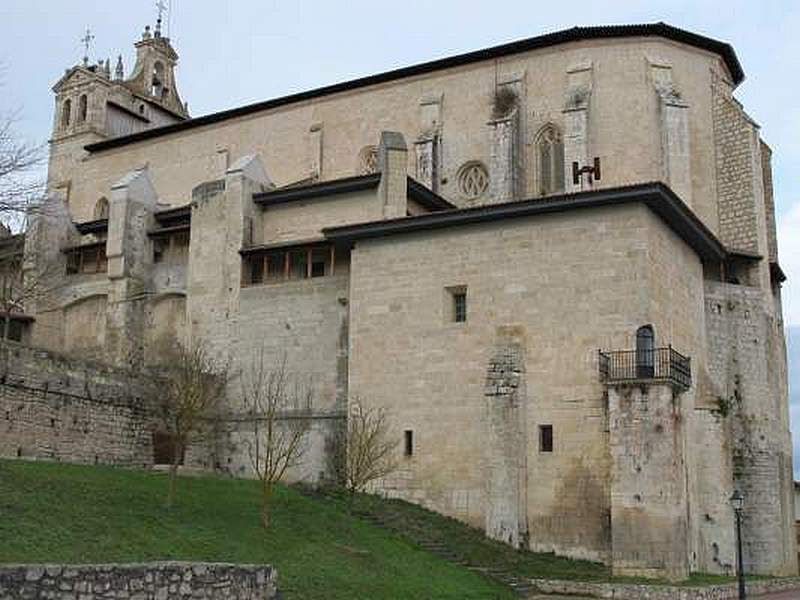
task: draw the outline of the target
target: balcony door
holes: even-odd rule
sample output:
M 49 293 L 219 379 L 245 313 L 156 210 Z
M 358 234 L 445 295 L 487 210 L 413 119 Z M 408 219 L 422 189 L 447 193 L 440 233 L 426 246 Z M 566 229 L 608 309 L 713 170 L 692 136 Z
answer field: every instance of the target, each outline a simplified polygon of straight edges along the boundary
M 645 379 L 654 377 L 654 333 L 652 325 L 646 325 L 639 328 L 636 333 L 636 366 L 637 378 Z

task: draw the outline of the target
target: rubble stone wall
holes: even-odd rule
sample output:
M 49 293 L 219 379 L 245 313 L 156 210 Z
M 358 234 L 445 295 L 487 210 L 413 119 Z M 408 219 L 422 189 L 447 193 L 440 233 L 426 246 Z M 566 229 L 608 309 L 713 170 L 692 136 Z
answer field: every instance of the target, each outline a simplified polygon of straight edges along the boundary
M 167 562 L 163 563 L 87 565 L 7 565 L 0 567 L 0 597 L 20 599 L 51 598 L 58 600 L 81 598 L 152 598 L 158 600 L 181 597 L 234 600 L 262 600 L 276 598 L 276 572 L 270 565 L 246 565 Z

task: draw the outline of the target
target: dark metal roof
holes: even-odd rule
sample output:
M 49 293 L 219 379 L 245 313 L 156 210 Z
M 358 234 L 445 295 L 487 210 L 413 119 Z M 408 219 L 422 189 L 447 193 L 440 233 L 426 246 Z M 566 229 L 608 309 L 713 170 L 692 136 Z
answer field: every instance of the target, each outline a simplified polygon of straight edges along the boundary
M 705 260 L 717 261 L 725 259 L 728 254 L 717 238 L 667 186 L 659 182 L 654 182 L 621 187 L 582 192 L 469 208 L 449 210 L 417 216 L 335 227 L 323 229 L 323 234 L 332 241 L 344 242 L 482 223 L 512 218 L 527 217 L 573 210 L 622 205 L 639 202 L 647 206 L 666 223 Z
M 29 323 L 35 321 L 34 317 L 25 313 L 11 312 L 4 311 L 0 311 L 0 319 L 8 318 L 13 321 L 17 321 Z
M 660 37 L 693 46 L 719 55 L 725 63 L 735 83 L 739 84 L 744 78 L 744 72 L 733 48 L 730 44 L 674 27 L 662 22 L 658 23 L 583 27 L 576 27 L 467 53 L 414 65 L 282 97 L 219 112 L 140 132 L 87 145 L 88 152 L 97 152 L 254 113 L 297 102 L 440 70 L 497 58 L 574 41 L 621 38 L 626 37 Z
M 787 277 L 778 262 L 771 262 L 769 266 L 770 266 L 770 274 L 772 279 L 776 281 L 780 284 L 786 281 Z
M 71 245 L 62 248 L 62 252 L 65 253 L 73 252 L 92 248 L 101 247 L 105 248 L 107 243 L 105 240 Z
M 80 223 L 76 223 L 75 225 L 79 233 L 83 234 L 98 233 L 106 232 L 108 228 L 108 219 L 106 218 Z
M 171 227 L 184 225 L 188 225 L 191 220 L 191 204 L 180 206 L 159 211 L 154 214 L 155 220 L 163 227 Z
M 257 193 L 253 195 L 254 202 L 264 207 L 311 199 L 328 198 L 341 194 L 373 189 L 379 187 L 381 176 L 380 172 L 364 175 L 343 178 L 304 185 L 293 185 L 270 191 Z M 432 211 L 439 211 L 457 207 L 412 178 L 407 177 L 407 198 L 414 200 Z
M 408 176 L 407 183 L 407 194 L 408 198 L 412 199 L 434 212 L 456 208 L 456 206 L 434 192 L 423 184 Z
M 189 232 L 191 228 L 189 222 L 184 224 L 174 225 L 166 227 L 158 228 L 150 231 L 146 234 L 150 237 L 158 237 L 163 236 L 170 235 L 174 233 L 185 232 Z
M 275 205 L 284 204 L 290 202 L 330 196 L 346 193 L 372 189 L 379 185 L 381 177 L 380 173 L 370 174 L 319 182 L 308 185 L 295 185 L 270 191 L 253 194 L 253 202 L 265 207 Z
M 330 245 L 330 241 L 323 237 L 305 238 L 304 239 L 274 242 L 266 244 L 262 244 L 244 247 L 239 250 L 239 254 L 243 256 L 266 253 L 267 252 L 302 247 L 313 247 Z

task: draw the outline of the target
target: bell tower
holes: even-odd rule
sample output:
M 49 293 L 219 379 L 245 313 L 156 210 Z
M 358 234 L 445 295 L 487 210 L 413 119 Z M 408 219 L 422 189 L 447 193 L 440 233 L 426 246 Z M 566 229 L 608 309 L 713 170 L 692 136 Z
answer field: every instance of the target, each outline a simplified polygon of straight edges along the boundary
M 151 35 L 150 26 L 146 27 L 141 40 L 135 44 L 137 52 L 136 61 L 132 75 L 125 83 L 136 93 L 149 98 L 150 102 L 156 103 L 162 108 L 182 118 L 186 118 L 188 114 L 186 107 L 182 102 L 178 93 L 174 73 L 178 57 L 168 38 L 161 36 L 161 17 L 159 17 L 155 30 Z
M 162 17 L 160 13 L 154 32 L 147 25 L 141 38 L 136 44 L 136 62 L 130 77 L 126 78 L 122 56 L 118 56 L 112 76 L 110 59 L 91 64 L 88 57 L 93 36 L 88 29 L 82 41 L 85 46 L 85 55 L 80 63 L 68 69 L 53 88 L 55 99 L 53 129 L 50 142 L 50 157 L 48 171 L 48 191 L 59 193 L 68 204 L 72 203 L 70 196 L 72 178 L 81 161 L 86 155 L 85 145 L 175 123 L 189 118 L 187 106 L 181 101 L 176 84 L 175 72 L 178 56 L 169 39 L 161 34 Z

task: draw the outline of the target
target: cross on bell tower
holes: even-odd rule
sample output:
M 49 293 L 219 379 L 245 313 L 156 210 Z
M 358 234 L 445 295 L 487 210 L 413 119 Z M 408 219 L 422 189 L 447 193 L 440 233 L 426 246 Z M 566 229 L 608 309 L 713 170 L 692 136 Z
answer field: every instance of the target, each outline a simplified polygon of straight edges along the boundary
M 154 33 L 156 37 L 161 37 L 161 28 L 164 14 L 168 7 L 164 4 L 163 0 L 158 0 L 156 3 L 156 7 L 158 11 L 158 16 Z
M 84 50 L 83 65 L 88 67 L 89 59 L 89 51 L 91 43 L 95 38 L 90 29 L 87 25 L 86 31 L 84 37 L 80 40 L 84 46 Z

